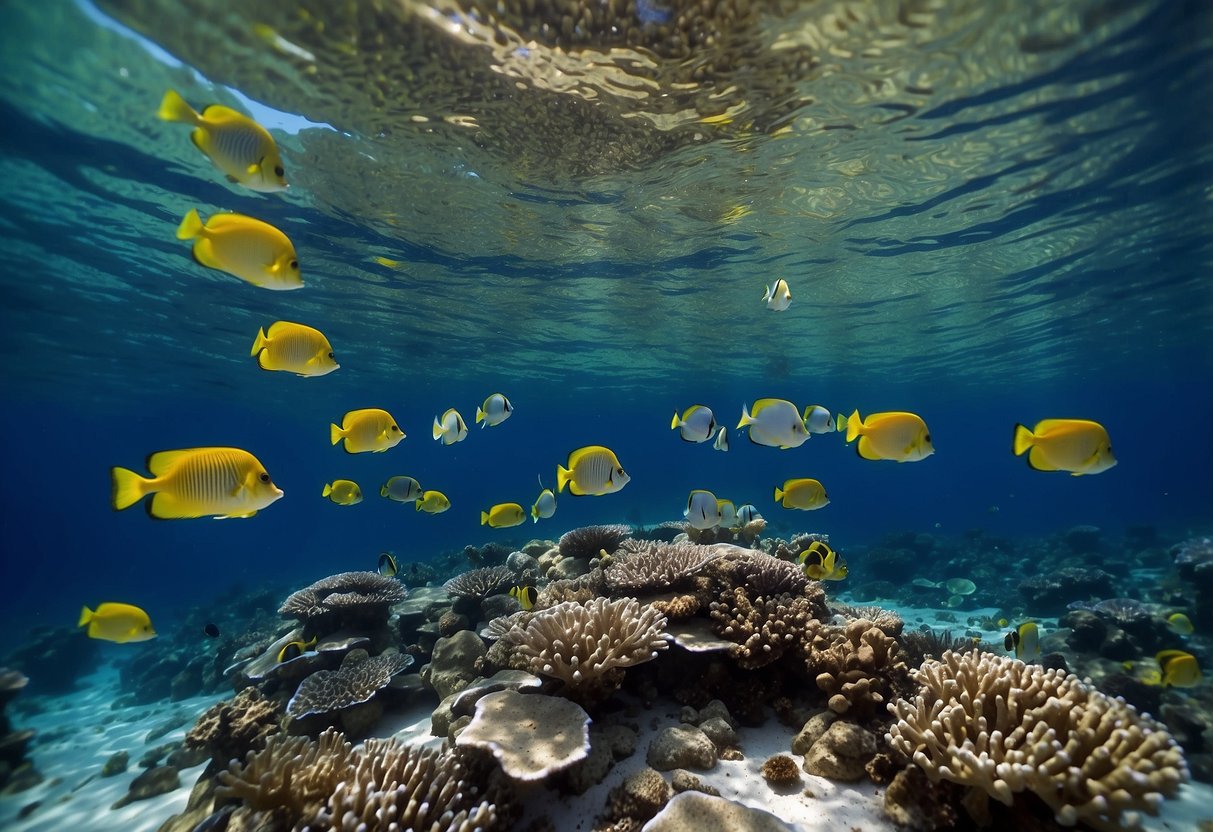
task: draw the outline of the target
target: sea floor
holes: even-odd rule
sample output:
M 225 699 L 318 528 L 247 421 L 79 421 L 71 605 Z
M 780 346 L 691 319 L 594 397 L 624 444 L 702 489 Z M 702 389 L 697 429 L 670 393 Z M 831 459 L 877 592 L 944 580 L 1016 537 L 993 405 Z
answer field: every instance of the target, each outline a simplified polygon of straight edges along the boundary
M 111 705 L 120 695 L 117 670 L 110 664 L 85 679 L 82 689 L 67 696 L 43 697 L 39 714 L 14 713 L 15 724 L 39 731 L 31 754 L 44 782 L 21 793 L 0 797 L 0 828 L 9 832 L 48 832 L 77 829 L 93 832 L 152 832 L 171 816 L 183 810 L 192 787 L 205 764 L 181 770 L 179 787 L 168 793 L 111 810 L 141 771 L 138 760 L 154 747 L 182 738 L 199 714 L 223 697 L 214 696 L 112 709 Z M 775 791 L 758 773 L 767 757 L 789 751 L 792 732 L 772 717 L 762 727 L 737 729 L 744 760 L 718 762 L 712 770 L 693 772 L 703 784 L 717 789 L 724 797 L 776 814 L 799 832 L 832 832 L 856 828 L 869 832 L 898 829 L 881 812 L 882 789 L 870 783 L 844 784 L 805 774 L 796 786 Z M 680 706 L 670 699 L 658 702 L 635 719 L 641 730 L 635 754 L 614 766 L 604 780 L 581 795 L 562 795 L 540 784 L 522 787 L 517 795 L 525 807 L 519 829 L 545 814 L 559 832 L 588 832 L 605 810 L 608 792 L 645 765 L 645 751 L 659 729 L 679 723 Z M 1182 787 L 1179 797 L 1166 803 L 1161 817 L 1146 819 L 1145 829 L 1173 832 L 1194 832 L 1205 819 L 1213 818 L 1213 786 L 1192 782 Z M 431 702 L 385 717 L 376 734 L 437 747 L 440 740 L 429 735 Z M 954 621 L 993 614 L 993 610 L 965 611 L 904 608 L 899 611 L 910 629 L 925 625 L 958 633 L 968 628 Z M 122 774 L 101 778 L 101 770 L 112 754 L 127 751 L 131 766 Z M 996 640 L 998 632 L 982 633 L 988 641 Z

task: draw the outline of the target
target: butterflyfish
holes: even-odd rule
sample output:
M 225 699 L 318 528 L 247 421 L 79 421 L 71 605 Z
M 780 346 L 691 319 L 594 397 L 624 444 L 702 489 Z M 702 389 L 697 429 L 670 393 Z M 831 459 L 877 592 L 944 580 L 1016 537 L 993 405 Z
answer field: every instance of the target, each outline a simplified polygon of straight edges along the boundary
M 477 408 L 475 421 L 481 424 L 481 428 L 500 425 L 513 414 L 513 406 L 505 395 L 500 393 L 493 393 L 485 399 L 482 405 Z
M 737 517 L 736 508 L 734 504 L 731 500 L 718 498 L 716 502 L 720 517 L 720 525 L 725 528 L 734 528 L 737 524 Z
M 689 407 L 681 416 L 676 411 L 670 425 L 671 430 L 678 429 L 681 437 L 685 442 L 700 443 L 712 438 L 716 425 L 712 410 L 705 406 L 696 404 Z
M 488 511 L 480 511 L 480 525 L 487 525 L 492 528 L 506 528 L 516 526 L 525 522 L 526 514 L 522 506 L 517 503 L 512 502 L 493 505 Z
M 815 510 L 822 508 L 830 502 L 824 487 L 818 480 L 809 478 L 786 479 L 781 489 L 777 485 L 774 489 L 774 501 L 779 503 L 786 509 Z
M 737 428 L 749 427 L 749 440 L 756 444 L 785 449 L 795 448 L 804 443 L 810 436 L 799 410 L 796 406 L 787 400 L 771 398 L 764 398 L 755 402 L 751 411 L 743 404 L 743 411 Z
M 750 523 L 754 521 L 763 519 L 759 511 L 751 504 L 746 504 L 737 509 L 737 521 L 743 525 Z
M 83 607 L 78 621 L 77 627 L 87 627 L 87 637 L 118 643 L 130 643 L 146 641 L 155 638 L 157 634 L 153 628 L 147 613 L 139 607 L 123 603 L 107 602 L 99 605 L 95 611 L 86 606 Z
M 389 412 L 381 409 L 370 408 L 350 411 L 344 414 L 341 426 L 330 424 L 330 436 L 331 444 L 335 445 L 344 440 L 344 450 L 348 453 L 383 452 L 399 444 L 406 436 Z
M 624 470 L 614 452 L 604 446 L 585 446 L 570 453 L 567 462 L 567 466 L 557 465 L 557 493 L 562 493 L 567 484 L 571 494 L 578 496 L 599 496 L 619 491 L 630 481 L 630 477 Z
M 540 480 L 541 491 L 531 510 L 532 521 L 537 523 L 541 519 L 547 519 L 553 516 L 556 510 L 557 505 L 556 496 L 550 488 L 542 488 L 542 483 Z
M 193 241 L 192 252 L 194 259 L 202 266 L 224 272 L 261 288 L 282 291 L 298 289 L 303 286 L 298 259 L 293 244 L 284 233 L 272 225 L 244 215 L 232 213 L 213 214 L 204 224 L 197 210 L 192 208 L 184 217 L 176 232 L 177 239 Z
M 388 577 L 395 577 L 399 570 L 398 561 L 392 553 L 388 552 L 382 552 L 379 556 L 377 564 L 377 570 L 378 574 Z
M 341 506 L 349 506 L 362 502 L 363 496 L 360 488 L 357 483 L 346 479 L 337 479 L 331 483 L 325 484 L 322 490 L 322 496 Z
M 407 476 L 391 476 L 380 489 L 380 496 L 398 502 L 407 503 L 416 501 L 421 495 L 423 491 L 417 479 Z
M 450 500 L 442 492 L 434 490 L 428 490 L 423 492 L 422 496 L 415 502 L 415 510 L 433 514 L 437 514 L 447 511 L 451 505 Z
M 780 278 L 771 285 L 765 287 L 764 294 L 762 299 L 770 311 L 783 311 L 789 308 L 792 298 L 790 289 L 785 279 Z
M 1161 673 L 1161 683 L 1168 687 L 1191 687 L 1196 685 L 1203 677 L 1196 658 L 1190 653 L 1178 650 L 1165 650 L 1158 653 L 1156 657 Z
M 712 447 L 716 450 L 728 453 L 729 445 L 726 426 L 721 426 L 718 430 Z
M 688 524 L 694 528 L 704 530 L 716 527 L 721 524 L 721 513 L 715 496 L 712 492 L 704 490 L 692 490 L 688 497 L 687 505 L 683 512 Z
M 523 610 L 528 610 L 532 609 L 537 599 L 538 592 L 536 587 L 527 585 L 516 585 L 509 590 L 509 595 L 517 600 Z
M 822 541 L 814 541 L 799 555 L 799 561 L 803 566 L 805 574 L 813 580 L 826 581 L 842 581 L 848 576 L 848 567 L 844 559 L 835 552 L 829 545 Z
M 435 417 L 432 430 L 433 440 L 441 440 L 444 445 L 450 445 L 463 440 L 468 434 L 468 430 L 463 418 L 455 408 L 448 408 L 441 417 Z
M 822 434 L 835 432 L 835 423 L 829 410 L 819 405 L 807 405 L 804 411 L 803 418 L 806 427 L 811 434 Z
M 297 640 L 287 643 L 281 648 L 276 658 L 279 664 L 287 662 L 297 658 L 309 650 L 316 645 L 318 640 L 314 635 L 310 641 Z
M 306 377 L 322 376 L 339 369 L 331 344 L 323 333 L 307 325 L 285 321 L 276 321 L 267 330 L 259 329 L 251 349 L 250 355 L 257 358 L 259 367 L 264 370 L 289 372 Z
M 257 458 L 245 450 L 226 447 L 203 447 L 198 448 L 162 451 L 149 455 L 146 463 L 152 477 L 144 477 L 133 471 L 118 466 L 111 469 L 112 481 L 111 504 L 116 511 L 126 509 L 148 495 L 153 495 L 147 506 L 148 515 L 160 519 L 195 518 L 209 516 L 220 518 L 251 517 L 283 496 L 283 491 L 275 486 L 265 468 Z
M 1016 456 L 1026 453 L 1029 466 L 1038 471 L 1067 471 L 1073 476 L 1102 473 L 1117 464 L 1107 432 L 1103 426 L 1094 421 L 1075 419 L 1047 419 L 1039 422 L 1031 431 L 1021 424 L 1017 424 L 1014 429 L 1013 450 Z
M 1167 626 L 1174 632 L 1180 635 L 1191 635 L 1194 631 L 1194 626 L 1188 616 L 1183 613 L 1177 612 L 1167 616 Z
M 258 192 L 274 192 L 286 189 L 288 184 L 280 154 L 275 141 L 265 128 L 252 119 L 233 109 L 220 105 L 207 106 L 200 115 L 176 91 L 168 90 L 162 100 L 158 113 L 159 119 L 192 125 L 191 141 L 231 181 Z
M 930 432 L 921 417 L 909 412 L 888 412 L 871 414 L 863 420 L 856 409 L 846 421 L 846 442 L 850 443 L 858 439 L 857 452 L 862 458 L 870 460 L 890 460 L 898 462 L 910 462 L 922 460 L 934 453 Z
M 1028 621 L 1019 625 L 1004 637 L 1004 648 L 1009 651 L 1014 650 L 1016 658 L 1028 662 L 1039 660 L 1042 656 L 1039 641 L 1039 628 L 1034 622 Z

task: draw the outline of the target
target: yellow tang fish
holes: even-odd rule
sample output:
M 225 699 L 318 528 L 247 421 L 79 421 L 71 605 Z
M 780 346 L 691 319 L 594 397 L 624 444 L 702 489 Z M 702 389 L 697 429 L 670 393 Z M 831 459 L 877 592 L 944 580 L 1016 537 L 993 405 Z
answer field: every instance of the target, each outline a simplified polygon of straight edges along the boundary
M 1161 683 L 1168 687 L 1193 687 L 1201 680 L 1202 676 L 1197 660 L 1192 654 L 1178 650 L 1165 650 L 1158 653 L 1156 658 L 1161 671 Z
M 191 135 L 192 142 L 227 176 L 228 180 L 259 192 L 272 192 L 285 190 L 288 186 L 281 158 L 275 141 L 265 128 L 250 118 L 230 108 L 219 105 L 207 106 L 200 115 L 176 91 L 168 90 L 162 100 L 158 114 L 162 120 L 190 124 L 196 128 Z
M 504 394 L 494 393 L 487 397 L 476 412 L 475 421 L 481 424 L 481 428 L 500 425 L 512 415 L 513 407 Z
M 890 412 L 870 414 L 866 419 L 862 419 L 857 408 L 846 420 L 846 443 L 859 439 L 857 451 L 862 458 L 872 460 L 891 460 L 899 462 L 910 462 L 922 460 L 934 453 L 929 431 L 924 421 L 916 414 L 905 412 Z
M 432 430 L 433 439 L 442 441 L 443 445 L 450 445 L 461 441 L 467 437 L 468 430 L 463 418 L 455 408 L 448 408 L 441 417 L 435 417 Z
M 1117 461 L 1113 455 L 1109 437 L 1103 426 L 1094 421 L 1074 419 L 1048 419 L 1038 422 L 1032 431 L 1017 423 L 1014 430 L 1013 451 L 1018 456 L 1030 451 L 1027 458 L 1030 468 L 1042 471 L 1068 471 L 1074 476 L 1101 473 L 1116 465 Z
M 822 581 L 842 581 L 848 576 L 848 567 L 844 559 L 823 541 L 813 541 L 799 557 L 799 561 L 802 565 L 807 576 L 812 579 Z M 817 558 L 817 563 L 812 562 L 813 557 Z
M 335 445 L 344 439 L 344 449 L 347 453 L 382 452 L 392 448 L 407 436 L 398 426 L 391 414 L 381 409 L 370 408 L 350 411 L 344 414 L 341 426 L 330 424 L 330 436 L 331 444 Z
M 346 506 L 353 505 L 362 502 L 363 496 L 360 488 L 357 483 L 346 479 L 338 479 L 329 484 L 325 484 L 321 494 L 337 505 Z
M 749 438 L 752 443 L 783 449 L 788 449 L 798 447 L 808 440 L 810 435 L 798 408 L 787 400 L 772 398 L 766 398 L 755 401 L 752 411 L 743 404 L 743 411 L 736 429 L 749 426 Z
M 147 507 L 148 513 L 158 519 L 214 517 L 220 518 L 251 517 L 283 496 L 283 491 L 275 486 L 265 468 L 255 456 L 241 449 L 225 447 L 203 447 L 152 453 L 147 460 L 147 467 L 153 476 L 146 478 L 128 469 L 117 467 L 111 468 L 112 482 L 111 504 L 115 510 L 124 510 L 149 494 L 153 496 Z
M 526 518 L 526 512 L 520 504 L 511 502 L 493 505 L 487 512 L 483 511 L 480 514 L 480 524 L 489 526 L 493 528 L 507 528 L 522 524 Z
M 178 240 L 194 240 L 192 251 L 194 259 L 201 265 L 230 274 L 258 287 L 279 291 L 299 289 L 303 286 L 298 259 L 293 245 L 287 236 L 272 225 L 244 215 L 232 213 L 215 214 L 204 224 L 195 208 L 185 215 L 176 233 Z
M 148 614 L 139 607 L 122 603 L 107 602 L 99 605 L 95 611 L 86 606 L 82 608 L 77 627 L 87 626 L 87 637 L 119 643 L 141 642 L 155 638 L 157 634 L 151 624 Z
M 533 586 L 528 586 L 516 585 L 509 590 L 509 595 L 517 600 L 523 610 L 528 610 L 532 609 L 537 598 L 537 589 Z
M 415 503 L 415 510 L 433 514 L 442 513 L 449 509 L 451 505 L 450 500 L 441 492 L 434 490 L 427 490 L 422 495 Z
M 414 478 L 406 476 L 391 476 L 380 489 L 380 495 L 391 500 L 404 503 L 413 502 L 420 498 L 423 491 L 418 481 Z
M 322 376 L 339 369 L 332 347 L 327 338 L 318 330 L 302 324 L 285 321 L 277 321 L 270 326 L 268 332 L 260 328 L 251 349 L 250 355 L 257 358 L 262 370 L 291 372 L 300 376 L 311 377 Z
M 619 491 L 630 481 L 630 477 L 624 470 L 614 452 L 604 446 L 586 446 L 570 453 L 567 462 L 567 466 L 557 465 L 557 493 L 562 493 L 567 484 L 571 494 L 578 496 L 599 496 Z
M 774 500 L 787 509 L 814 510 L 822 508 L 830 502 L 824 487 L 818 480 L 809 478 L 787 479 L 781 488 L 777 486 L 774 489 Z
M 1194 626 L 1189 617 L 1182 613 L 1177 612 L 1168 616 L 1166 620 L 1169 628 L 1174 632 L 1181 635 L 1191 635 L 1194 631 Z
M 317 644 L 318 638 L 314 635 L 311 640 L 306 642 L 301 640 L 289 642 L 281 648 L 276 658 L 278 663 L 284 663 L 299 657 Z
M 1039 643 L 1039 629 L 1036 623 L 1029 621 L 1021 624 L 1004 637 L 1004 646 L 1007 651 L 1014 650 L 1016 658 L 1028 662 L 1039 660 L 1042 655 Z

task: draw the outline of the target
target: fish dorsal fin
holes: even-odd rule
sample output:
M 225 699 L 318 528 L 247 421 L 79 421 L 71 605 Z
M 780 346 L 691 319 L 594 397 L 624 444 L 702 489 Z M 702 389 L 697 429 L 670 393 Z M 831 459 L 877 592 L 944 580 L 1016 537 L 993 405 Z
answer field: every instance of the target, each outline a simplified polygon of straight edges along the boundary
M 184 458 L 194 453 L 198 449 L 180 449 L 156 452 L 149 455 L 146 462 L 148 470 L 155 476 L 162 476 L 170 472 L 177 463 Z

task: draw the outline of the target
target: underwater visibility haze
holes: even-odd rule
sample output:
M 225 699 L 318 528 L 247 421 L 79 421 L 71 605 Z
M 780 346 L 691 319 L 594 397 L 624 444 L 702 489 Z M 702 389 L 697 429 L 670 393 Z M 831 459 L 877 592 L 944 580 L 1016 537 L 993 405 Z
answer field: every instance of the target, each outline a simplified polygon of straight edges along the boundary
M 1175 545 L 1213 532 L 1213 10 L 1206 2 L 937 2 L 428 0 L 224 3 L 213 0 L 64 0 L 0 8 L 0 335 L 6 356 L 0 426 L 8 439 L 1 528 L 6 650 L 19 651 L 34 628 L 74 630 L 81 607 L 121 601 L 145 611 L 161 636 L 200 620 L 235 626 L 227 600 L 269 592 L 272 604 L 327 574 L 375 570 L 383 551 L 433 584 L 496 560 L 471 548 L 497 542 L 506 553 L 584 526 L 619 523 L 645 530 L 694 517 L 694 489 L 758 509 L 768 540 L 815 532 L 846 558 L 845 578 L 823 584 L 852 603 L 909 605 L 904 589 L 963 578 L 978 589 L 921 597 L 922 603 L 986 618 L 977 640 L 1032 618 L 1054 631 L 1068 607 L 1124 596 L 1190 617 L 1196 632 L 1166 646 L 1145 638 L 1107 660 L 1141 662 L 1165 646 L 1192 652 L 1207 673 L 1212 618 L 1187 606 L 1195 587 L 1174 574 Z M 148 498 L 129 479 L 129 508 L 115 511 L 117 465 L 147 478 L 154 451 L 219 447 L 243 449 L 254 461 L 219 456 Z M 532 506 L 579 447 L 613 451 L 627 484 L 602 485 L 604 456 L 574 471 L 551 516 L 532 523 Z M 1074 568 L 1106 569 L 1109 582 L 1036 609 L 1018 583 Z M 450 500 L 437 514 L 379 494 L 389 477 L 409 476 Z M 406 436 L 395 444 L 370 427 L 360 454 L 347 412 L 382 408 Z M 712 431 L 691 437 L 670 422 L 698 403 L 713 410 Z M 213 486 L 234 508 L 166 518 Z M 483 428 L 476 412 L 494 392 L 508 397 L 506 419 Z M 451 443 L 434 437 L 449 407 L 461 413 L 467 437 Z M 525 522 L 496 529 L 481 512 L 517 502 Z M 275 321 L 300 322 L 298 351 L 274 345 Z M 117 662 L 156 642 L 101 646 Z M 825 407 L 825 432 L 810 432 L 808 405 Z M 183 99 L 175 118 L 163 108 L 170 89 Z M 817 479 L 823 498 L 788 481 Z M 282 495 L 253 505 L 260 487 Z

